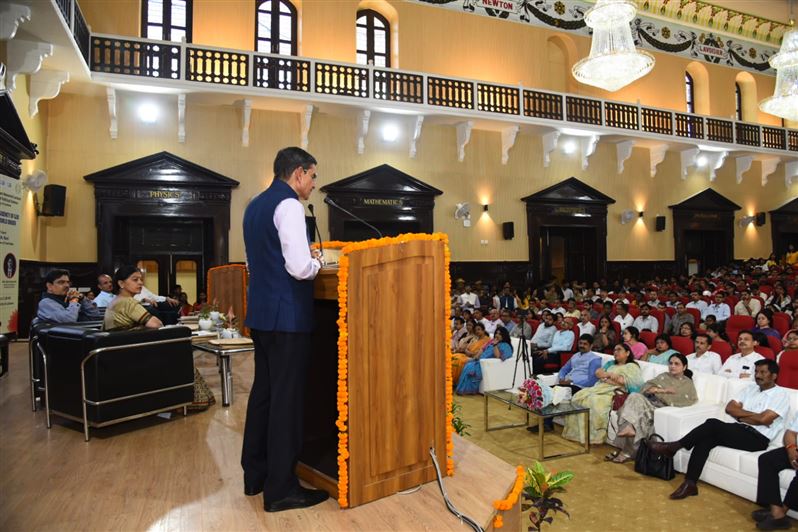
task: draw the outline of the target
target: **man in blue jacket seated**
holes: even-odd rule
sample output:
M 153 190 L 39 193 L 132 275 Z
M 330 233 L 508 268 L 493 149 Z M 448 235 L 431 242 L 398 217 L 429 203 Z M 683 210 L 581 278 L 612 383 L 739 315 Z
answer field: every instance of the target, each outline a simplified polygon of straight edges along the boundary
M 578 343 L 578 350 L 566 363 L 560 370 L 558 374 L 558 386 L 569 386 L 574 394 L 583 388 L 594 386 L 597 381 L 596 372 L 601 366 L 602 358 L 591 350 L 594 338 L 588 334 L 584 334 L 580 336 Z M 548 432 L 553 430 L 553 419 L 549 418 L 544 421 L 545 430 Z M 537 426 L 532 426 L 527 429 L 535 434 L 538 430 Z
M 42 321 L 58 323 L 75 323 L 79 321 L 97 321 L 103 319 L 103 312 L 98 310 L 93 304 L 75 289 L 71 288 L 70 282 L 69 271 L 62 269 L 53 269 L 45 277 L 46 292 L 42 296 L 37 309 L 37 321 Z

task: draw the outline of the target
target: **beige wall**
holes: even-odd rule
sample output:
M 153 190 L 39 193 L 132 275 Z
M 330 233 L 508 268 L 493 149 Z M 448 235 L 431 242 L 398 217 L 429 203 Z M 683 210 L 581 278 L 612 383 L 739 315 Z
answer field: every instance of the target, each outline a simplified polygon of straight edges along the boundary
M 391 117 L 399 121 L 404 136 L 395 144 L 385 144 L 379 137 L 380 126 L 389 118 L 377 112 L 373 117 L 363 156 L 356 153 L 356 115 L 333 116 L 316 112 L 312 121 L 309 150 L 320 162 L 318 188 L 385 162 L 445 192 L 437 198 L 434 217 L 435 229 L 450 234 L 453 260 L 528 260 L 525 209 L 520 198 L 574 176 L 617 200 L 609 209 L 608 232 L 608 259 L 613 260 L 673 260 L 672 220 L 667 206 L 681 201 L 710 186 L 706 171 L 698 171 L 681 180 L 678 154 L 669 152 L 655 179 L 649 176 L 649 150 L 636 147 L 621 176 L 617 174 L 615 146 L 600 143 L 586 170 L 582 170 L 578 157 L 554 151 L 549 168 L 543 168 L 540 136 L 521 133 L 510 155 L 509 165 L 502 165 L 500 133 L 474 130 L 463 163 L 457 161 L 455 128 L 448 125 L 424 125 L 415 160 L 408 157 L 407 133 L 411 128 L 411 117 Z M 300 131 L 298 114 L 253 111 L 249 149 L 240 145 L 240 111 L 230 107 L 196 105 L 188 95 L 185 145 L 177 141 L 175 96 L 148 97 L 162 107 L 163 114 L 157 125 L 143 125 L 135 119 L 134 111 L 142 96 L 118 92 L 119 138 L 111 141 L 108 134 L 106 102 L 101 98 L 63 94 L 50 103 L 47 165 L 51 181 L 68 186 L 66 217 L 38 222 L 46 225 L 46 249 L 35 252 L 36 226 L 26 219 L 22 228 L 24 257 L 52 261 L 96 261 L 93 188 L 82 179 L 86 174 L 165 150 L 242 182 L 233 193 L 230 242 L 230 260 L 244 260 L 241 226 L 242 214 L 248 200 L 268 185 L 273 156 L 280 147 L 298 144 Z M 762 188 L 758 162 L 737 186 L 732 163 L 727 161 L 711 187 L 745 208 L 736 217 L 774 209 L 798 194 L 798 183 L 786 190 L 781 169 Z M 770 225 L 742 230 L 735 226 L 735 257 L 767 256 L 771 249 Z M 472 228 L 465 228 L 452 217 L 457 202 L 470 201 L 475 216 Z M 645 210 L 645 219 L 621 226 L 620 214 L 624 209 Z M 326 206 L 321 204 L 322 193 L 315 192 L 322 235 L 328 236 Z M 517 237 L 510 241 L 501 240 L 501 222 L 515 221 Z M 667 231 L 654 232 L 654 215 L 667 216 Z M 481 214 L 478 206 L 486 201 L 491 205 L 488 214 Z M 490 241 L 486 247 L 479 244 L 482 239 Z
M 326 0 L 295 2 L 299 15 L 300 55 L 345 62 L 355 62 L 354 22 L 359 4 L 381 10 L 398 30 L 398 60 L 402 69 L 425 72 L 554 90 L 563 90 L 562 70 L 543 58 L 551 37 L 559 36 L 571 45 L 574 53 L 565 68 L 568 72 L 575 61 L 589 54 L 591 39 L 537 27 L 396 0 Z M 255 0 L 194 0 L 194 43 L 220 47 L 249 50 L 254 48 Z M 569 75 L 567 91 L 621 101 L 637 102 L 656 107 L 685 110 L 683 76 L 690 59 L 654 52 L 657 62 L 653 71 L 642 79 L 614 93 L 579 84 Z M 82 8 L 94 32 L 138 36 L 140 31 L 140 2 L 133 0 L 81 0 Z M 726 118 L 732 117 L 735 111 L 734 82 L 739 70 L 704 63 L 710 74 L 708 111 L 713 115 Z M 773 93 L 776 78 L 753 73 L 759 100 Z M 758 112 L 757 120 L 765 124 L 780 125 L 780 119 Z M 453 35 L 474 37 L 470 41 Z M 552 65 L 557 75 L 552 79 Z

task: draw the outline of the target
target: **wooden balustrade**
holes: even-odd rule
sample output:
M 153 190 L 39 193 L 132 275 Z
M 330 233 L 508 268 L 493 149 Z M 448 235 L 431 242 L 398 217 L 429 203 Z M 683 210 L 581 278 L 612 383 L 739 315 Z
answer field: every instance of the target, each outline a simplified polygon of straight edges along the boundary
M 673 132 L 673 113 L 665 110 L 641 107 L 641 130 L 647 132 L 665 135 L 671 135 Z
M 602 108 L 601 101 L 597 100 L 567 95 L 566 98 L 566 121 L 581 123 L 585 124 L 602 125 Z
M 762 129 L 762 146 L 767 148 L 783 150 L 787 149 L 786 136 L 786 130 L 773 127 L 763 126 Z
M 389 70 L 374 70 L 374 76 L 373 97 L 376 99 L 422 104 L 424 103 L 423 93 L 424 81 L 422 75 L 401 72 Z
M 519 107 L 520 103 L 519 90 L 515 88 L 483 83 L 478 83 L 477 87 L 478 101 L 478 110 L 489 112 L 509 114 L 519 114 Z
M 704 124 L 703 117 L 691 114 L 675 113 L 675 124 L 674 133 L 678 136 L 697 139 L 701 139 L 704 138 Z
M 524 115 L 529 117 L 542 118 L 557 120 L 563 120 L 563 95 L 531 90 L 523 90 L 524 106 Z
M 623 104 L 611 102 L 605 102 L 604 106 L 605 116 L 605 126 L 627 129 L 639 130 L 638 111 L 637 106 L 627 104 Z
M 283 57 L 254 55 L 253 83 L 256 87 L 301 92 L 310 92 L 310 62 L 289 57 Z
M 474 109 L 474 90 L 473 83 L 466 81 L 427 76 L 427 104 L 431 105 L 457 108 L 464 109 Z
M 369 93 L 368 70 L 362 67 L 316 62 L 315 65 L 315 88 L 317 93 L 364 98 L 369 98 Z
M 101 37 L 92 37 L 92 44 L 91 67 L 93 71 L 127 75 L 167 79 L 179 79 L 179 69 L 181 49 L 177 44 L 153 43 L 132 40 L 112 39 Z

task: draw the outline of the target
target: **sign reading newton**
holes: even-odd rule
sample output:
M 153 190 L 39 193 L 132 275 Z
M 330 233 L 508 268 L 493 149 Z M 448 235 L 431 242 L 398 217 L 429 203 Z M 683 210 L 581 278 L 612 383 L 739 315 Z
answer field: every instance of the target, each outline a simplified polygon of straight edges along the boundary
M 2 261 L 2 271 L 0 275 L 0 332 L 18 332 L 18 295 L 19 273 L 19 228 L 23 189 L 19 180 L 0 174 L 0 257 Z

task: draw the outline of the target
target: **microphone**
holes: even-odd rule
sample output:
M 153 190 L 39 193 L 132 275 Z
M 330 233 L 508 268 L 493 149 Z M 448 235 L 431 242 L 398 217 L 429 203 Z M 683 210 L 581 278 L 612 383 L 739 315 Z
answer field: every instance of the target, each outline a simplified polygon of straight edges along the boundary
M 323 244 L 321 235 L 318 226 L 314 210 L 313 204 L 308 204 L 308 208 L 311 214 L 311 219 L 312 217 L 314 227 L 319 240 L 319 250 L 321 255 L 323 256 Z
M 336 203 L 327 195 L 324 199 L 325 203 L 343 212 L 355 220 L 365 225 L 370 228 L 376 232 L 379 238 L 382 238 L 383 236 L 379 229 L 374 226 L 366 221 L 340 206 Z

